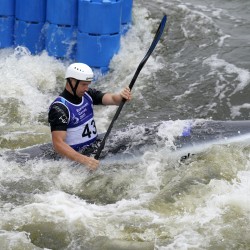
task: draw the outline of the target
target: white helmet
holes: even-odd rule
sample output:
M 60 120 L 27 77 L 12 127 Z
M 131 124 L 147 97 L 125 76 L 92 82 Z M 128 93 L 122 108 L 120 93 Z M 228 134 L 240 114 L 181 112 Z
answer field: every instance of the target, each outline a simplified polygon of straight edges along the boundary
M 91 68 L 87 65 L 83 63 L 73 63 L 67 68 L 65 76 L 65 79 L 69 78 L 73 78 L 77 80 L 88 81 L 92 81 L 93 79 L 93 72 Z

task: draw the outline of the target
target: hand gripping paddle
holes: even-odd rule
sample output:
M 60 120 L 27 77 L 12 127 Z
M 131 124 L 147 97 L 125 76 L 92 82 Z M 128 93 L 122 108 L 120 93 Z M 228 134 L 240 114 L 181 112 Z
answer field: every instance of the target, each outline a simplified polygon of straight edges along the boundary
M 154 38 L 148 51 L 145 56 L 140 63 L 131 81 L 129 87 L 131 91 L 132 89 L 134 84 L 141 70 L 147 61 L 149 57 L 155 48 L 158 42 L 159 41 L 164 30 L 165 25 L 167 20 L 167 16 L 165 15 L 164 15 L 158 28 Z M 127 100 L 123 98 L 123 99 L 118 108 L 113 118 L 105 135 L 100 145 L 94 158 L 98 160 L 103 149 L 105 145 L 106 140 L 110 133 L 114 123 L 117 119 L 126 101 Z

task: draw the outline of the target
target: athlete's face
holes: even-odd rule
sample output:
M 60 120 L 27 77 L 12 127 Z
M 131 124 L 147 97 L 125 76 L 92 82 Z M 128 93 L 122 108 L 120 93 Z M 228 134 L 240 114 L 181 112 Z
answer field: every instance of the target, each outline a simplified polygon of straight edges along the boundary
M 87 90 L 88 92 L 89 86 L 91 83 L 90 81 L 80 81 L 76 91 L 77 96 L 82 97 Z

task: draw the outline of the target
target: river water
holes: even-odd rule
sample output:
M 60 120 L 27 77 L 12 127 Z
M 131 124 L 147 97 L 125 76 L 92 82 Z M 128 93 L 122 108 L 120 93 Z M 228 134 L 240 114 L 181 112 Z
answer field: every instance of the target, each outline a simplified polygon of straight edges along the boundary
M 169 140 L 166 144 L 154 149 L 148 148 L 138 158 L 129 157 L 122 160 L 117 159 L 101 161 L 100 168 L 95 172 L 90 173 L 85 167 L 77 165 L 73 167 L 70 161 L 64 159 L 57 161 L 43 159 L 29 160 L 25 164 L 5 158 L 5 151 L 22 148 L 50 141 L 50 133 L 47 121 L 47 111 L 50 103 L 64 87 L 64 72 L 68 62 L 61 62 L 49 57 L 46 53 L 33 57 L 23 48 L 0 50 L 0 100 L 0 195 L 0 250 L 59 249 L 114 250 L 153 249 L 157 250 L 180 249 L 250 249 L 250 144 L 248 140 L 212 145 L 202 148 L 193 156 L 182 163 L 179 154 L 174 154 L 172 150 L 174 138 L 183 119 L 249 120 L 250 60 L 250 2 L 245 0 L 191 0 L 187 1 L 167 0 L 134 0 L 132 27 L 122 39 L 120 52 L 112 60 L 109 74 L 99 78 L 93 85 L 103 90 L 118 91 L 124 86 L 129 84 L 139 63 L 144 56 L 152 40 L 157 27 L 164 13 L 168 16 L 166 29 L 162 38 L 137 80 L 133 90 L 133 100 L 124 106 L 121 114 L 115 124 L 116 128 L 123 128 L 133 124 L 140 124 L 170 120 L 175 122 L 175 129 L 162 128 L 162 132 Z M 115 111 L 115 107 L 98 107 L 95 111 L 99 132 L 105 132 Z

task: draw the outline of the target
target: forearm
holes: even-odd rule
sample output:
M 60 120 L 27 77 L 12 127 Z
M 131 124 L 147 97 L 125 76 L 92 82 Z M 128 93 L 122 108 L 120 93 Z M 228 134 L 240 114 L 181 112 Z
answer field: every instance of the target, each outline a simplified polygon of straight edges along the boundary
M 112 101 L 113 105 L 117 105 L 118 106 L 121 102 L 123 98 L 120 93 L 115 93 L 117 94 L 111 94 Z
M 126 101 L 131 99 L 131 93 L 129 87 L 125 87 L 120 93 L 106 93 L 103 98 L 103 104 L 106 105 L 118 105 L 122 102 L 123 98 L 126 100 Z
M 70 159 L 71 160 L 76 161 L 81 163 L 81 157 L 82 155 L 76 151 L 67 144 L 64 142 L 57 143 L 55 142 L 54 141 L 53 145 L 56 152 L 62 156 L 63 156 Z
M 63 156 L 73 161 L 75 161 L 84 165 L 94 170 L 97 168 L 99 161 L 98 161 L 93 158 L 83 155 L 76 151 L 67 144 L 65 142 L 61 142 L 59 143 L 53 143 L 55 151 L 62 156 Z

